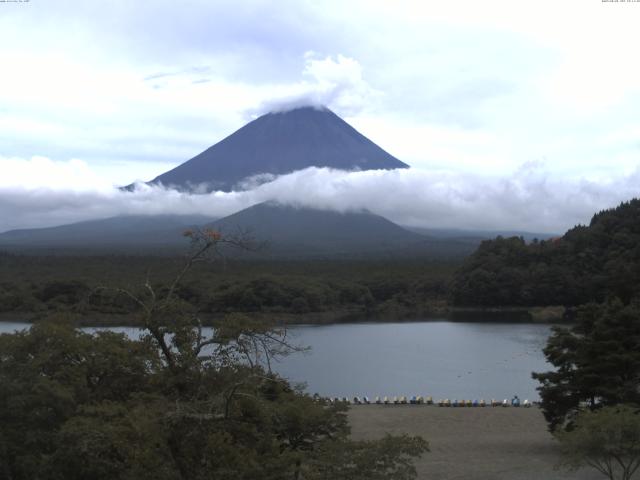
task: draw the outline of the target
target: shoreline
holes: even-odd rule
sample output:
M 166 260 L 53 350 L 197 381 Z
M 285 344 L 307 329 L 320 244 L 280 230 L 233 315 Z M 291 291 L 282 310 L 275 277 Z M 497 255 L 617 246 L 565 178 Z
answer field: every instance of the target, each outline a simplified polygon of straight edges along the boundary
M 578 480 L 595 480 L 603 478 L 600 473 L 590 469 L 582 469 L 576 472 L 555 469 L 560 457 L 558 447 L 548 429 L 540 408 L 413 408 L 402 405 L 369 405 L 356 408 L 350 407 L 347 414 L 351 428 L 351 437 L 355 440 L 369 440 L 383 437 L 387 433 L 398 435 L 404 434 L 419 435 L 429 442 L 430 450 L 415 462 L 419 480 L 435 479 L 444 480 Z
M 546 306 L 544 307 L 441 307 L 399 312 L 373 312 L 368 315 L 362 312 L 350 310 L 319 312 L 295 313 L 261 312 L 236 312 L 249 318 L 285 326 L 302 326 L 368 323 L 410 323 L 434 321 L 441 321 L 473 323 L 526 323 L 549 324 L 568 323 L 564 317 L 566 309 L 560 306 Z M 82 314 L 75 312 L 67 312 L 79 327 L 141 327 L 140 322 L 136 321 L 133 315 L 96 313 Z M 47 315 L 37 312 L 1 312 L 0 323 L 36 323 Z M 212 326 L 216 320 L 223 317 L 229 313 L 201 315 L 203 326 Z

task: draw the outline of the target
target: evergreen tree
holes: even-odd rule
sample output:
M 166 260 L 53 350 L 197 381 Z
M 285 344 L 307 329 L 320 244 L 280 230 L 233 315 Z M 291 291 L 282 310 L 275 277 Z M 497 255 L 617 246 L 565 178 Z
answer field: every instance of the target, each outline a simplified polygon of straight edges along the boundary
M 539 389 L 544 414 L 552 431 L 561 428 L 571 428 L 575 415 L 584 408 L 594 410 L 603 406 L 623 403 L 640 405 L 640 305 L 636 303 L 625 305 L 618 299 L 603 305 L 590 304 L 580 309 L 576 324 L 570 328 L 556 328 L 544 350 L 547 361 L 555 367 L 555 371 L 533 374 L 533 378 L 541 382 Z

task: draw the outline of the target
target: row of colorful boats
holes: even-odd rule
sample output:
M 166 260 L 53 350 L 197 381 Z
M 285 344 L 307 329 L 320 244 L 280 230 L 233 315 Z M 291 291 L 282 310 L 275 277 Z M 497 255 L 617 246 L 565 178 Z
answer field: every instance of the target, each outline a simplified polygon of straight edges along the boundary
M 414 405 L 419 404 L 433 405 L 436 404 L 441 407 L 485 407 L 489 406 L 494 407 L 522 407 L 526 408 L 530 407 L 534 404 L 527 399 L 522 401 L 515 395 L 511 400 L 507 399 L 500 400 L 492 399 L 488 403 L 484 399 L 476 400 L 441 399 L 435 402 L 431 396 L 424 397 L 420 396 L 416 396 L 408 397 L 404 396 L 382 397 L 376 396 L 373 400 L 366 396 L 360 397 L 356 396 L 352 398 L 344 397 L 329 397 L 329 403 L 343 403 L 360 405 L 365 404 L 383 404 L 387 405 L 394 404 L 410 404 Z

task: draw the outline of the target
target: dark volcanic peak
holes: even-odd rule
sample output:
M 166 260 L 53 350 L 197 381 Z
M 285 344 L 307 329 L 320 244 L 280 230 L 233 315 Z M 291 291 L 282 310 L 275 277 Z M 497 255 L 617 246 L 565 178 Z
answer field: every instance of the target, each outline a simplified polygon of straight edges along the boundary
M 205 185 L 207 191 L 217 190 L 230 191 L 236 189 L 243 179 L 261 174 L 280 175 L 311 167 L 326 167 L 343 170 L 363 170 L 409 168 L 407 164 L 400 161 L 376 145 L 327 108 L 310 106 L 265 114 L 249 123 L 218 143 L 186 162 L 154 179 L 150 182 L 184 190 L 192 190 L 194 186 Z

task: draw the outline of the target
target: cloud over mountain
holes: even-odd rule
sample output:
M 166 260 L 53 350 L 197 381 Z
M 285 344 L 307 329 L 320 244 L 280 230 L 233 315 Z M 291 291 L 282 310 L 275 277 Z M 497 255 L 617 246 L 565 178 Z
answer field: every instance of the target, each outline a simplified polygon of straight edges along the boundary
M 76 168 L 77 162 L 57 162 L 46 159 L 26 160 L 13 159 L 15 169 L 6 172 L 0 181 L 0 231 L 17 228 L 58 225 L 75 221 L 129 214 L 199 214 L 215 217 L 225 216 L 260 202 L 274 200 L 287 204 L 322 208 L 341 211 L 367 209 L 400 224 L 429 227 L 484 229 L 513 229 L 546 232 L 561 232 L 577 223 L 587 223 L 595 211 L 613 206 L 636 195 L 640 177 L 640 171 L 608 178 L 590 179 L 586 178 L 558 179 L 549 174 L 542 163 L 527 163 L 510 175 L 498 176 L 462 175 L 450 172 L 410 169 L 386 171 L 346 172 L 322 168 L 311 168 L 277 177 L 272 181 L 242 192 L 213 192 L 205 194 L 183 193 L 157 186 L 139 185 L 134 192 L 124 192 L 108 185 L 88 167 Z M 68 172 L 75 168 L 76 176 L 73 182 L 67 181 Z M 31 183 L 21 184 L 28 171 L 33 174 Z M 48 167 L 47 175 L 41 175 L 43 161 Z
M 286 92 L 281 93 L 266 101 L 262 102 L 259 107 L 248 111 L 249 115 L 259 115 L 269 113 L 280 113 L 307 106 L 313 106 L 319 108 L 328 106 L 343 116 L 354 115 L 369 107 L 374 105 L 376 100 L 382 93 L 371 87 L 363 78 L 362 66 L 357 60 L 343 55 L 321 57 L 310 51 L 305 54 L 305 64 L 300 82 L 287 86 Z

